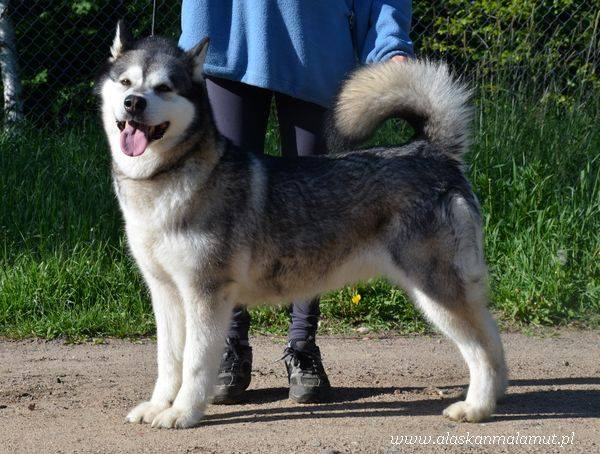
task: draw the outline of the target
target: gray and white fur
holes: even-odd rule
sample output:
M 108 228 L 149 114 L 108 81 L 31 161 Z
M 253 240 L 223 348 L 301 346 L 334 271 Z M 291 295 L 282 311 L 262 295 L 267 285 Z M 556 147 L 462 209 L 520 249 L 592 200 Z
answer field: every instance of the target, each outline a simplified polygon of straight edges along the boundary
M 154 427 L 185 428 L 200 423 L 216 376 L 233 305 L 275 304 L 302 298 L 307 299 L 357 281 L 383 276 L 404 289 L 429 320 L 456 343 L 469 367 L 470 385 L 465 400 L 452 403 L 443 414 L 453 420 L 478 422 L 490 416 L 506 385 L 503 351 L 496 325 L 487 308 L 487 274 L 484 260 L 481 218 L 478 203 L 461 169 L 461 157 L 468 147 L 470 112 L 467 89 L 452 79 L 444 65 L 420 61 L 382 63 L 359 69 L 343 86 L 334 110 L 332 143 L 346 149 L 342 154 L 289 160 L 255 155 L 231 146 L 216 130 L 207 99 L 202 72 L 207 40 L 185 53 L 169 41 L 158 37 L 132 42 L 120 24 L 111 51 L 111 58 L 98 82 L 104 126 L 112 154 L 114 184 L 124 219 L 130 248 L 150 291 L 157 324 L 158 376 L 151 398 L 134 408 L 126 418 L 131 422 L 148 422 Z M 348 152 L 347 146 L 366 140 L 381 122 L 391 116 L 400 116 L 414 125 L 417 137 L 405 146 Z

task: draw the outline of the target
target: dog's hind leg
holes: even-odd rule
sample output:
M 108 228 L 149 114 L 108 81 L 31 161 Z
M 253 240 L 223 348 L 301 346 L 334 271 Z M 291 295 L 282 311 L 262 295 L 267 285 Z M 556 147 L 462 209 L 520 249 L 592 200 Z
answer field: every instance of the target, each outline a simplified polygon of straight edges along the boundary
M 488 418 L 494 411 L 497 399 L 502 396 L 506 387 L 506 370 L 502 346 L 497 326 L 487 308 L 487 273 L 483 257 L 481 230 L 476 215 L 463 199 L 458 198 L 450 202 L 450 223 L 443 225 L 432 235 L 405 246 L 401 257 L 401 249 L 391 252 L 400 268 L 394 280 L 404 287 L 429 320 L 456 343 L 469 368 L 470 382 L 466 399 L 451 405 L 444 410 L 444 415 L 452 420 L 475 422 Z
M 150 290 L 154 314 L 156 319 L 157 333 L 157 353 L 158 375 L 151 399 L 136 406 L 127 416 L 128 421 L 134 423 L 151 423 L 157 414 L 169 407 L 175 398 L 181 385 L 183 348 L 185 339 L 185 321 L 183 309 L 183 304 L 174 284 L 159 280 L 148 273 L 143 273 Z
M 497 399 L 502 395 L 506 385 L 505 370 L 502 348 L 497 327 L 483 301 L 467 301 L 463 299 L 458 299 L 451 303 L 443 303 L 425 292 L 422 288 L 416 286 L 408 289 L 417 305 L 421 308 L 429 320 L 456 343 L 464 358 L 469 368 L 470 381 L 466 399 L 453 404 L 444 410 L 444 416 L 457 421 L 477 422 L 488 418 L 494 411 Z
M 172 406 L 157 415 L 152 423 L 152 427 L 165 428 L 186 428 L 195 426 L 201 421 L 205 408 L 212 393 L 218 370 L 219 361 L 224 345 L 225 334 L 230 321 L 233 304 L 225 298 L 190 290 L 183 292 L 186 336 L 183 355 L 182 384 Z

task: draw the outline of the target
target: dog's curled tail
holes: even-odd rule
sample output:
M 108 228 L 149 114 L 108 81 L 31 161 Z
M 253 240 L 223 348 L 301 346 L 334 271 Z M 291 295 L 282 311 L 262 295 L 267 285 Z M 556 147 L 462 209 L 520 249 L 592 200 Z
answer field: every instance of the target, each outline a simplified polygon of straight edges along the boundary
M 414 128 L 417 135 L 430 141 L 442 152 L 458 160 L 467 151 L 470 140 L 470 126 L 472 111 L 469 102 L 471 93 L 464 84 L 453 78 L 445 64 L 426 61 L 411 60 L 407 62 L 386 62 L 363 67 L 354 72 L 344 84 L 334 105 L 329 131 L 328 144 L 331 150 L 348 150 L 359 145 L 370 137 L 381 123 L 390 117 L 399 117 L 405 120 Z

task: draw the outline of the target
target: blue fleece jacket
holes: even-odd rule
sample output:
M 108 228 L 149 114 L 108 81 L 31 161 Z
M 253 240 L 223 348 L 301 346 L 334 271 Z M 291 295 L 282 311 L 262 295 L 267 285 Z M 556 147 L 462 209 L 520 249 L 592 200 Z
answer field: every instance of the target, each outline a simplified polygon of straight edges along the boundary
M 369 63 L 386 60 L 395 55 L 412 55 L 412 43 L 409 36 L 412 8 L 412 0 L 182 0 L 182 33 L 179 43 L 186 50 L 194 46 L 206 35 L 211 39 L 204 69 L 207 75 L 234 80 L 269 89 L 325 106 L 329 105 L 345 75 L 359 63 Z

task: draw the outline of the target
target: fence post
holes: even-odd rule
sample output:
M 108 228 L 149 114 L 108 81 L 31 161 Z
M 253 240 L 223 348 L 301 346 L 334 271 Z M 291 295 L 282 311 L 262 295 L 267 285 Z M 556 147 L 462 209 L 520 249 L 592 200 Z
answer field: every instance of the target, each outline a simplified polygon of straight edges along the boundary
M 23 106 L 21 94 L 22 93 L 19 75 L 13 28 L 8 17 L 8 10 L 9 0 L 0 0 L 0 69 L 2 80 L 4 95 L 4 119 L 5 129 L 9 129 L 23 119 Z

